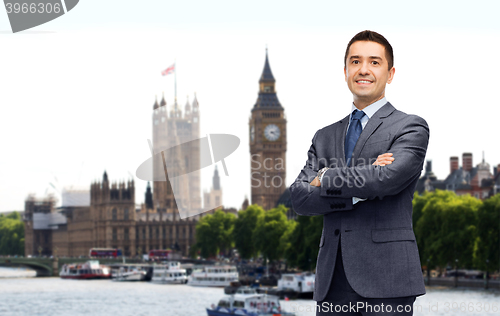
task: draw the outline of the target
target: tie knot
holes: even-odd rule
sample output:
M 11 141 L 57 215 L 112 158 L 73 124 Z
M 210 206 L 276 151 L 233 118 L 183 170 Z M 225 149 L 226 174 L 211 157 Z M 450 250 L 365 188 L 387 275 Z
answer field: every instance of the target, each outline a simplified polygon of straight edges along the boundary
M 356 109 L 355 111 L 354 109 L 352 116 L 352 120 L 359 120 L 366 114 L 362 111 L 360 111 Z

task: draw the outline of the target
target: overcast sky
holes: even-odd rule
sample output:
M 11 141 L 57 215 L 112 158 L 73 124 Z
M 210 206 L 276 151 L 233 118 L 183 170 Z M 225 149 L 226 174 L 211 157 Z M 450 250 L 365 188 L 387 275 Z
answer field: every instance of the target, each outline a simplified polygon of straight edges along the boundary
M 178 97 L 181 107 L 196 94 L 200 105 L 201 136 L 211 133 L 225 133 L 237 135 L 242 142 L 235 153 L 226 158 L 229 178 L 220 171 L 224 206 L 240 208 L 246 194 L 250 198 L 250 163 L 248 121 L 258 93 L 258 81 L 264 65 L 266 44 L 280 100 L 288 122 L 287 186 L 294 181 L 307 160 L 307 152 L 315 131 L 344 117 L 350 112 L 352 97 L 344 80 L 343 59 L 347 43 L 357 32 L 367 29 L 381 32 L 394 47 L 396 73 L 393 82 L 387 87 L 386 98 L 399 110 L 424 117 L 430 126 L 430 141 L 426 159 L 432 159 L 434 171 L 440 179 L 449 175 L 449 156 L 461 156 L 463 152 L 473 152 L 475 165 L 480 162 L 483 149 L 489 165 L 500 165 L 500 149 L 497 143 L 499 110 L 497 75 L 500 71 L 499 53 L 500 33 L 497 16 L 500 7 L 497 1 L 410 2 L 394 1 L 363 1 L 338 3 L 333 1 L 199 1 L 111 1 L 84 0 L 61 18 L 24 32 L 12 34 L 6 12 L 0 9 L 0 139 L 2 146 L 0 157 L 0 211 L 22 210 L 28 192 L 41 197 L 47 192 L 56 192 L 49 183 L 55 184 L 59 189 L 70 186 L 87 188 L 107 170 L 111 182 L 131 179 L 139 165 L 150 156 L 147 140 L 151 138 L 153 103 L 164 92 L 169 110 L 174 98 L 173 75 L 162 77 L 160 72 L 177 60 Z M 144 201 L 145 182 L 134 177 L 136 186 L 136 204 Z M 213 166 L 202 170 L 202 189 L 210 189 Z

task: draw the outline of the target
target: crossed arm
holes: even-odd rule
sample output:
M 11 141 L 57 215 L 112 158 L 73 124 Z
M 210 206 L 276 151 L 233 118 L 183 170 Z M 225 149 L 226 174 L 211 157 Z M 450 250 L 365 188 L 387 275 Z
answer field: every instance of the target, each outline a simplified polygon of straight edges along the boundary
M 318 179 L 316 179 L 317 170 L 313 170 L 313 164 L 317 160 L 315 146 L 316 133 L 308 153 L 308 161 L 295 181 L 290 188 L 292 203 L 295 212 L 300 215 L 323 215 L 335 211 L 352 210 L 352 196 L 368 199 L 382 198 L 388 195 L 396 195 L 409 185 L 413 181 L 420 176 L 424 161 L 429 138 L 429 129 L 426 121 L 417 116 L 410 115 L 397 133 L 394 141 L 389 150 L 395 157 L 391 164 L 384 163 L 389 161 L 390 155 L 381 155 L 379 163 L 371 165 L 363 165 L 351 167 L 336 167 L 328 169 L 323 176 L 320 186 L 316 186 Z M 330 195 L 333 189 L 335 196 Z

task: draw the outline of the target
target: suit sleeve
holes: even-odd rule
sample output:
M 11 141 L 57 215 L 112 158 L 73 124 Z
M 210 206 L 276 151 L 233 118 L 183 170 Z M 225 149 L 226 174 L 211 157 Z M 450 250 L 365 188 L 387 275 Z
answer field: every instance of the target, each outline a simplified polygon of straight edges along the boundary
M 352 210 L 352 198 L 344 198 L 328 196 L 320 196 L 321 190 L 322 188 L 310 185 L 310 182 L 317 176 L 318 168 L 317 164 L 318 160 L 316 155 L 315 144 L 318 132 L 317 131 L 313 138 L 311 147 L 308 152 L 308 159 L 304 167 L 295 181 L 290 187 L 291 200 L 294 211 L 298 214 L 305 216 L 322 215 L 337 211 Z
M 425 120 L 415 115 L 409 115 L 400 129 L 396 134 L 395 139 L 388 152 L 393 153 L 394 160 L 391 164 L 384 166 L 374 166 L 370 164 L 351 167 L 341 167 L 331 168 L 325 172 L 321 186 L 321 191 L 320 196 L 324 197 L 333 196 L 344 198 L 354 197 L 353 196 L 370 199 L 381 198 L 388 195 L 395 195 L 399 193 L 415 180 L 419 178 L 422 171 L 429 139 L 429 129 Z

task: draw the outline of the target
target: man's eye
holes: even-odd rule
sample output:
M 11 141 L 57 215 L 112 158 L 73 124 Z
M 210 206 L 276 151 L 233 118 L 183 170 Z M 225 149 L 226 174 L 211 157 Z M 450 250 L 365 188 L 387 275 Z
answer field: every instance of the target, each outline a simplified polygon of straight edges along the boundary
M 379 64 L 379 62 L 377 61 L 372 61 L 373 64 Z
M 353 62 L 351 63 L 355 64 L 359 64 L 359 61 L 357 60 L 353 60 Z

